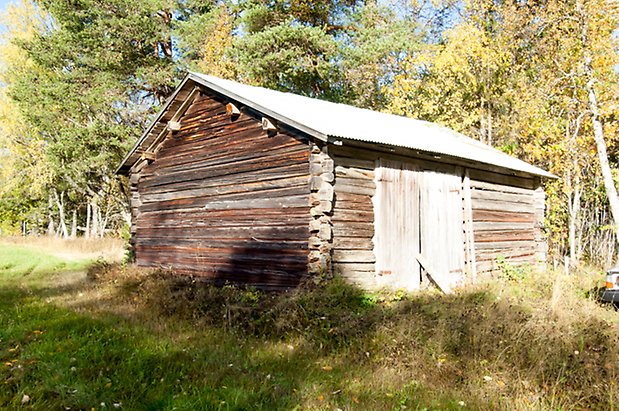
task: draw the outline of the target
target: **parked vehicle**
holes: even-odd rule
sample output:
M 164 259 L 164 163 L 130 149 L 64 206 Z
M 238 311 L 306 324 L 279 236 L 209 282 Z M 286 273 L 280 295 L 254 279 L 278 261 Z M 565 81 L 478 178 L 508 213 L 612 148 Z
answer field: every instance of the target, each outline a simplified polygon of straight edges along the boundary
M 609 302 L 614 302 L 615 304 L 619 303 L 619 266 L 618 266 L 607 271 L 605 286 L 601 293 L 601 300 Z

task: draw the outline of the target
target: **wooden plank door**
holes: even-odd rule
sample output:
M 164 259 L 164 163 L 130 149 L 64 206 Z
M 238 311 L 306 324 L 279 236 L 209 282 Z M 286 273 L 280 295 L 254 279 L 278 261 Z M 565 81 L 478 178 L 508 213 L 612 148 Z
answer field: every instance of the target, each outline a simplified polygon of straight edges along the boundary
M 416 258 L 420 250 L 419 213 L 419 179 L 420 173 L 410 164 L 380 159 L 375 173 L 376 185 L 376 194 L 373 199 L 375 211 L 375 235 L 374 239 L 376 262 L 377 285 L 411 290 L 420 289 L 420 266 Z
M 438 281 L 443 284 L 447 284 L 450 288 L 463 283 L 465 262 L 464 247 L 465 242 L 464 231 L 462 189 L 462 178 L 458 175 L 426 171 L 419 176 L 420 184 L 420 244 L 421 254 L 430 267 L 428 269 L 433 276 L 439 276 Z

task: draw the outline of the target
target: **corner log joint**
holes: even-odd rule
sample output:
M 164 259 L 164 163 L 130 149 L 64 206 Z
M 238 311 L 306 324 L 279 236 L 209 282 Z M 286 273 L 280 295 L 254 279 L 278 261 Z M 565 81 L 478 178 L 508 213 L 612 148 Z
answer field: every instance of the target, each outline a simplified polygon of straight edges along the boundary
M 334 179 L 334 163 L 327 152 L 327 146 L 319 146 L 311 142 L 309 187 L 310 191 L 309 202 L 311 219 L 309 225 L 310 236 L 309 240 L 308 273 L 316 275 L 332 276 L 332 259 L 331 255 L 333 247 L 333 232 L 331 218 L 333 209 L 334 189 L 333 185 Z

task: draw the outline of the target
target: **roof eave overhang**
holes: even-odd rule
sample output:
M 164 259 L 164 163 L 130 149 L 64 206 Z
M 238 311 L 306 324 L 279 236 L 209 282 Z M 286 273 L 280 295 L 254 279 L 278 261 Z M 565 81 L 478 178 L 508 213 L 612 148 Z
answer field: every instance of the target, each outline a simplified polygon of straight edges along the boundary
M 530 171 L 519 169 L 514 169 L 503 165 L 490 163 L 479 160 L 473 160 L 468 158 L 460 157 L 443 153 L 403 146 L 380 143 L 374 143 L 362 140 L 329 135 L 327 142 L 336 146 L 349 145 L 365 145 L 382 146 L 386 149 L 393 148 L 395 149 L 406 150 L 407 152 L 418 153 L 411 156 L 415 157 L 422 153 L 428 156 L 433 156 L 442 158 L 444 162 L 450 163 L 455 162 L 467 167 L 474 168 L 484 168 L 482 167 L 474 167 L 471 163 L 475 161 L 489 169 L 495 171 L 499 169 L 505 170 L 501 174 L 520 176 L 538 177 L 552 179 L 559 179 L 559 177 L 540 168 L 532 166 L 535 170 Z
M 138 161 L 140 157 L 138 153 L 143 144 L 147 141 L 152 132 L 154 127 L 160 122 L 170 108 L 170 106 L 177 98 L 179 93 L 186 87 L 189 82 L 203 86 L 229 99 L 237 102 L 275 120 L 326 143 L 338 145 L 345 141 L 352 143 L 370 143 L 360 140 L 327 135 L 323 133 L 278 113 L 270 109 L 209 81 L 206 79 L 193 73 L 189 72 L 181 82 L 174 92 L 166 101 L 154 119 L 147 128 L 130 151 L 123 159 L 114 173 L 121 174 L 127 174 L 133 165 Z M 552 179 L 558 179 L 558 177 L 541 169 L 531 172 L 520 170 L 512 170 L 511 168 L 499 165 L 484 163 L 482 160 L 480 163 L 493 167 L 497 167 L 512 171 L 516 173 L 524 173 L 535 176 Z M 435 153 L 425 150 L 421 150 L 431 155 L 438 155 L 448 157 L 458 158 L 459 157 L 448 156 L 443 153 Z M 408 147 L 399 147 L 406 149 Z
M 245 98 L 203 78 L 192 73 L 188 73 L 188 77 L 200 84 L 232 100 L 236 101 L 242 105 L 246 106 L 269 117 L 285 124 L 302 132 L 312 136 L 322 141 L 327 142 L 328 140 L 328 136 L 316 130 L 294 120 L 280 114 L 272 110 L 267 107 Z
M 116 174 L 126 174 L 138 159 L 137 152 L 147 139 L 155 126 L 159 123 L 168 110 L 170 106 L 176 99 L 178 95 L 184 88 L 190 79 L 189 76 L 186 76 L 177 87 L 172 95 L 167 100 L 141 136 L 129 152 L 123 159 L 115 171 Z

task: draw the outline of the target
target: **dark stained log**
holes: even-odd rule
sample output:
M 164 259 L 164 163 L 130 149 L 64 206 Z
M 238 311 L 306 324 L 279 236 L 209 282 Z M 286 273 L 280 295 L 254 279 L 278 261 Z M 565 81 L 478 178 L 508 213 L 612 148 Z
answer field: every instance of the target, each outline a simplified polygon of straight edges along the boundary
M 300 170 L 293 170 L 274 176 L 272 174 L 256 173 L 256 177 L 264 177 L 257 182 L 251 175 L 242 176 L 244 178 L 235 178 L 231 176 L 229 181 L 225 181 L 220 184 L 208 178 L 201 179 L 190 185 L 177 185 L 176 189 L 170 189 L 162 190 L 157 188 L 150 190 L 142 196 L 142 202 L 146 203 L 153 201 L 164 201 L 182 198 L 191 198 L 209 196 L 217 196 L 234 193 L 242 193 L 250 191 L 260 191 L 272 189 L 286 188 L 292 186 L 299 186 L 307 182 L 307 176 Z
M 269 138 L 261 128 L 259 120 L 243 113 L 234 120 L 226 112 L 225 102 L 206 95 L 196 98 L 179 121 L 181 127 L 162 142 L 157 152 L 155 161 L 143 167 L 139 180 L 134 179 L 140 201 L 135 204 L 136 214 L 134 243 L 138 265 L 171 269 L 178 273 L 194 275 L 214 282 L 237 281 L 267 288 L 293 287 L 307 277 L 309 225 L 309 148 L 304 140 L 281 132 Z
M 274 207 L 279 208 L 295 208 L 307 205 L 308 201 L 304 186 L 295 187 L 275 190 L 264 190 L 250 193 L 244 192 L 236 193 L 228 195 L 222 195 L 180 199 L 149 203 L 142 206 L 142 211 L 173 210 L 183 211 L 192 209 L 227 210 L 252 210 L 256 208 Z

